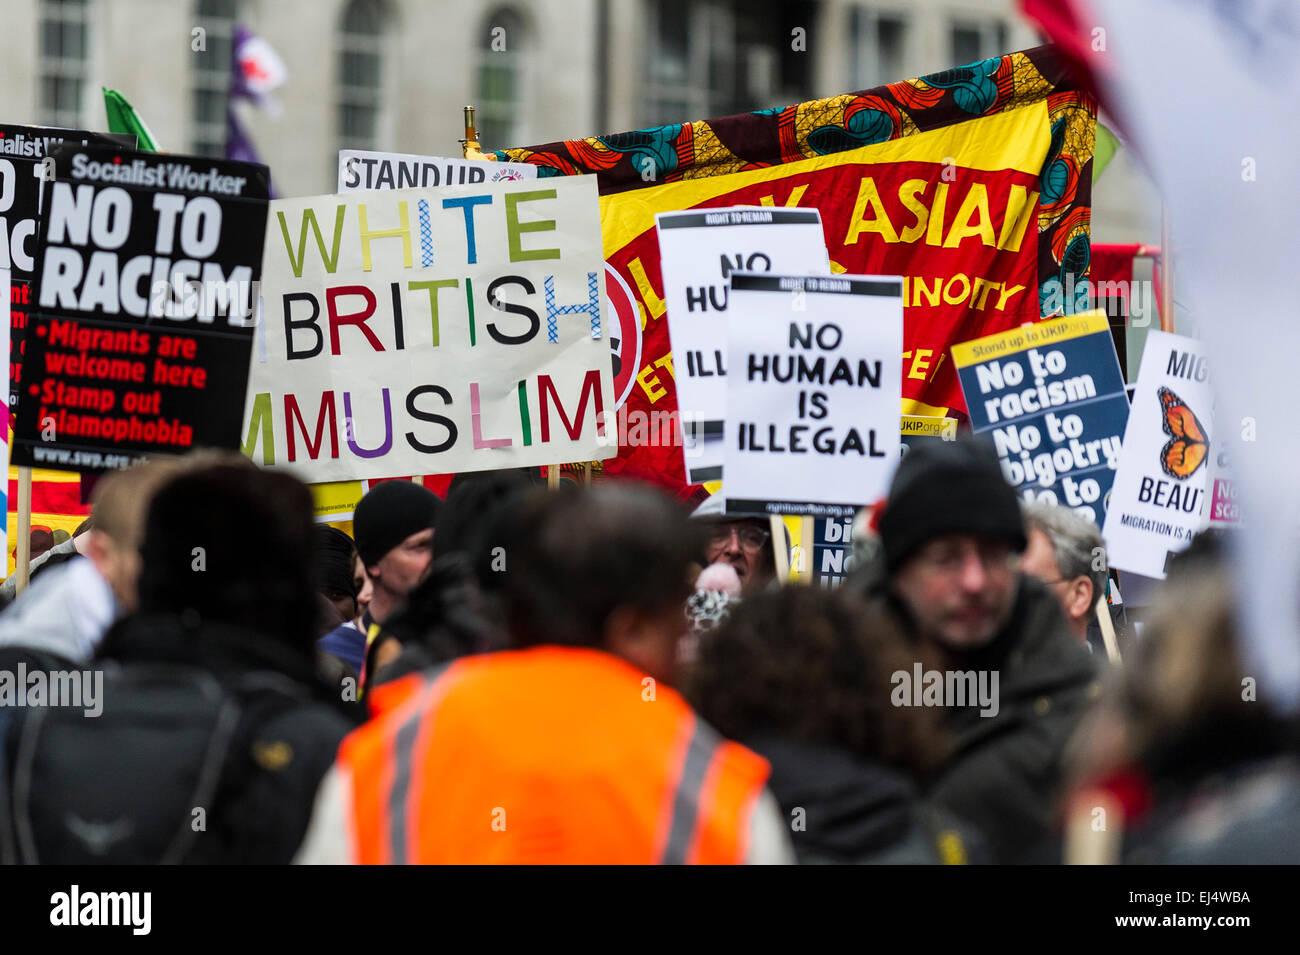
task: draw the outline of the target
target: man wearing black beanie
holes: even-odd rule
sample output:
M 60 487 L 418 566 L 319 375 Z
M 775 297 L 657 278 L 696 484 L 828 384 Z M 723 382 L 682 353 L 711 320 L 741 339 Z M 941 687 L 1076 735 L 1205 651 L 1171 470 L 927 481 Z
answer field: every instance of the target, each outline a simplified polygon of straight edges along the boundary
M 1059 855 L 1056 803 L 1064 746 L 1098 689 L 1092 658 L 1071 636 L 1056 599 L 1041 582 L 1018 573 L 1018 555 L 1027 543 L 1017 495 L 1004 481 L 995 449 L 984 439 L 971 437 L 917 446 L 905 454 L 875 520 L 881 545 L 874 559 L 856 570 L 846 585 L 884 604 L 912 639 L 917 654 L 914 672 L 896 681 L 894 705 L 940 706 L 954 746 L 932 789 L 934 801 L 979 827 L 997 861 L 1051 861 Z M 914 684 L 924 683 L 936 692 L 923 694 Z M 958 685 L 980 693 L 956 694 Z
M 931 443 L 908 452 L 897 469 L 878 525 L 886 568 L 925 637 L 951 651 L 974 649 L 988 643 L 1010 614 L 1015 593 L 1014 556 L 1025 548 L 1026 538 L 1017 497 L 1004 480 L 993 448 L 978 439 Z M 980 574 L 971 574 L 969 564 L 956 565 L 968 552 L 978 552 Z M 940 571 L 952 569 L 956 574 L 926 573 L 936 563 Z
M 434 529 L 440 501 L 434 494 L 422 486 L 406 480 L 383 482 L 372 488 L 356 506 L 353 525 L 357 549 L 373 585 L 369 614 L 375 623 L 384 624 L 406 597 L 428 574 L 432 565 Z

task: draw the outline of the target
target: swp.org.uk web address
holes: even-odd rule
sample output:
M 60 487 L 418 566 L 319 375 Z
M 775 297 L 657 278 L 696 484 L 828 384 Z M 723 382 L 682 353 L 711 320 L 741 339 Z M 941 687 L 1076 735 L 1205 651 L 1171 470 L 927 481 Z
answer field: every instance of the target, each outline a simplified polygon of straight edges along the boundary
M 33 457 L 38 464 L 93 469 L 114 469 L 127 467 L 141 459 L 126 455 L 105 454 L 98 452 L 73 451 L 66 449 L 36 447 L 32 449 Z

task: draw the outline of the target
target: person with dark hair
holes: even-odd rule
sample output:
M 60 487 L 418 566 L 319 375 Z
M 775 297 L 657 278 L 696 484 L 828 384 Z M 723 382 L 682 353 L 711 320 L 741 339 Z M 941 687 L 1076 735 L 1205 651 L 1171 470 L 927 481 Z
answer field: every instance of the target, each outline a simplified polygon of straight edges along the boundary
M 150 506 L 141 554 L 142 568 L 139 580 L 139 612 L 182 615 L 198 623 L 209 621 L 275 637 L 277 643 L 304 652 L 314 644 L 315 588 L 312 573 L 312 541 L 311 498 L 306 486 L 291 477 L 230 460 L 178 476 L 158 490 Z
M 881 542 L 877 558 L 855 569 L 845 586 L 876 601 L 897 620 L 913 646 L 922 682 L 936 675 L 943 690 L 930 705 L 939 705 L 955 747 L 931 790 L 936 801 L 977 827 L 998 862 L 1058 859 L 1060 842 L 1055 839 L 1064 745 L 1081 717 L 1099 694 L 1098 671 L 1089 653 L 1072 637 L 1055 596 L 1039 581 L 1019 572 L 1019 555 L 1027 541 L 1017 496 L 1005 482 L 995 450 L 985 438 L 968 438 L 916 446 L 902 458 L 876 520 Z M 989 700 L 972 701 L 968 688 L 982 679 Z
M 469 656 L 375 689 L 376 718 L 349 736 L 322 787 L 300 862 L 605 863 L 788 861 L 790 849 L 774 802 L 765 789 L 768 764 L 743 746 L 724 740 L 698 718 L 674 688 L 677 645 L 685 629 L 683 603 L 689 588 L 687 569 L 700 544 L 680 507 L 660 493 L 638 486 L 609 484 L 530 493 L 503 526 L 502 609 L 512 650 Z
M 953 817 L 919 800 L 918 788 L 946 755 L 946 742 L 933 711 L 891 705 L 892 675 L 911 667 L 911 655 L 890 620 L 846 593 L 803 587 L 791 587 L 743 600 L 720 627 L 701 638 L 698 659 L 689 676 L 687 695 L 699 714 L 724 735 L 743 743 L 768 759 L 773 769 L 769 785 L 791 827 L 795 851 L 800 863 L 963 863 L 969 860 L 971 838 Z
M 319 681 L 314 656 L 316 599 L 312 575 L 312 498 L 306 486 L 288 475 L 260 470 L 242 456 L 231 453 L 179 473 L 152 495 L 141 549 L 137 612 L 116 624 L 103 639 L 96 664 L 115 664 L 105 671 L 102 713 L 93 721 L 57 708 L 27 716 L 11 735 L 9 752 L 15 789 L 11 803 L 17 831 L 30 833 L 17 847 L 20 862 L 121 863 L 160 862 L 281 863 L 290 860 L 304 833 L 314 791 L 354 720 L 338 692 Z
M 359 557 L 352 539 L 342 531 L 331 526 L 317 524 L 314 530 L 314 572 L 318 594 L 333 607 L 336 613 L 333 625 L 327 627 L 317 642 L 317 650 L 338 659 L 346 668 L 343 672 L 330 665 L 331 674 L 338 672 L 349 673 L 354 677 L 361 671 L 367 645 L 366 634 L 356 622 L 360 614 L 357 572 L 359 565 Z
M 439 511 L 435 534 L 439 556 L 456 552 L 467 554 L 472 560 L 483 550 L 483 543 L 494 511 L 504 503 L 538 486 L 538 482 L 529 469 L 507 470 L 457 474 L 450 482 L 445 500 Z
M 32 559 L 36 559 L 45 554 L 59 542 L 55 537 L 50 528 L 42 526 L 33 527 L 30 533 L 30 541 L 29 548 Z
M 686 569 L 699 550 L 699 530 L 687 523 L 673 504 L 647 489 L 601 484 L 581 494 L 567 488 L 563 493 L 537 491 L 524 500 L 500 542 L 508 564 L 504 596 L 505 625 L 513 647 L 552 645 L 603 648 L 635 664 L 655 679 L 672 685 L 676 674 L 676 644 L 685 631 L 683 604 L 691 592 Z
M 316 524 L 314 531 L 313 566 L 317 591 L 334 605 L 343 621 L 354 620 L 358 614 L 356 586 L 354 572 L 357 551 L 352 539 L 344 532 L 327 524 Z

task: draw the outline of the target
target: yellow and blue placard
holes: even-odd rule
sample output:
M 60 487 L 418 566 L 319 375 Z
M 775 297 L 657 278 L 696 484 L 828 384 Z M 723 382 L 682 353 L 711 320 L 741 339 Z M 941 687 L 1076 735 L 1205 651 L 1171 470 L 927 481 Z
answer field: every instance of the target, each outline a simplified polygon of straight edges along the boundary
M 1109 500 L 1129 412 L 1129 402 L 1106 316 L 1099 310 L 1020 327 L 956 345 L 952 352 L 974 433 L 987 433 L 994 442 L 1006 479 L 1022 498 L 1064 505 L 1101 526 Z

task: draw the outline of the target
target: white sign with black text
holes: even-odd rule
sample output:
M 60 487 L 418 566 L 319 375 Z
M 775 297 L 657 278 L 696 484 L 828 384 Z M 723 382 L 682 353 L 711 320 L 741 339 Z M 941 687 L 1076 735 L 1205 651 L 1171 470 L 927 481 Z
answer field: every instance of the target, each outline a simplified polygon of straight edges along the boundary
M 793 514 L 817 517 L 845 517 L 884 494 L 900 453 L 898 408 L 900 403 L 903 306 L 901 278 L 838 275 L 831 277 L 732 273 L 728 321 L 729 359 L 724 461 L 726 505 L 728 513 Z
M 656 221 L 679 412 L 683 424 L 685 468 L 690 484 L 722 478 L 722 424 L 726 414 L 728 278 L 735 271 L 780 274 L 829 275 L 829 262 L 818 209 L 780 209 L 764 207 L 734 207 L 657 214 Z

